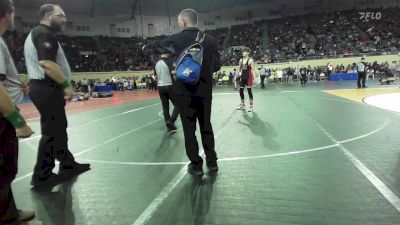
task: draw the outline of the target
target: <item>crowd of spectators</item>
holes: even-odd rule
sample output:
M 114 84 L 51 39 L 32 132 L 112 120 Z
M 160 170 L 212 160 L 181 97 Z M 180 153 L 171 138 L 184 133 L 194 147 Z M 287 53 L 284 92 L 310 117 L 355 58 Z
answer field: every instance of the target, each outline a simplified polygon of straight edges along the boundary
M 94 79 L 88 79 L 84 78 L 81 80 L 75 81 L 77 80 L 72 80 L 71 83 L 75 92 L 92 92 L 95 90 L 95 86 L 101 86 L 108 85 L 112 86 L 112 90 L 117 91 L 135 91 L 140 89 L 151 90 L 157 90 L 157 84 L 158 80 L 157 76 L 153 74 L 141 76 L 129 76 L 118 78 L 114 76 L 110 78 L 104 80 Z
M 249 47 L 252 52 L 252 56 L 259 64 L 333 57 L 358 56 L 368 54 L 387 54 L 400 50 L 400 8 L 389 8 L 376 10 L 364 10 L 378 13 L 382 16 L 378 19 L 361 19 L 358 11 L 351 10 L 345 11 L 316 13 L 293 17 L 289 17 L 233 26 L 229 28 L 221 28 L 213 30 L 204 31 L 217 40 L 223 65 L 228 66 L 238 64 L 243 46 Z M 144 39 L 140 37 L 123 38 L 119 37 L 89 36 L 74 37 L 66 36 L 60 36 L 60 42 L 68 58 L 72 71 L 77 72 L 122 71 L 147 70 L 154 66 L 155 59 L 143 55 L 140 48 L 148 41 L 165 38 L 165 36 L 156 37 Z M 26 73 L 25 63 L 23 53 L 23 46 L 27 33 L 7 32 L 5 39 L 9 45 L 19 72 Z

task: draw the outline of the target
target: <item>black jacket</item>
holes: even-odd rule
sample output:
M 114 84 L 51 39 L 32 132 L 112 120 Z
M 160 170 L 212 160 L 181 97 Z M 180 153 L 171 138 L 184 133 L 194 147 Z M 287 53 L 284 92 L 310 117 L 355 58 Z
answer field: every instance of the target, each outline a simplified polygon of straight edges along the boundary
M 219 71 L 221 66 L 217 47 L 217 43 L 214 39 L 207 35 L 206 36 L 202 44 L 204 49 L 202 66 L 200 78 L 198 83 L 194 85 L 185 84 L 177 80 L 175 83 L 175 91 L 177 95 L 186 96 L 195 96 L 211 98 L 212 94 L 212 77 L 213 73 Z M 161 41 L 154 41 L 144 46 L 143 53 L 147 55 L 169 53 L 175 58 L 179 57 L 183 51 L 193 43 L 200 29 L 193 27 L 190 28 L 187 28 L 182 31 L 167 38 Z

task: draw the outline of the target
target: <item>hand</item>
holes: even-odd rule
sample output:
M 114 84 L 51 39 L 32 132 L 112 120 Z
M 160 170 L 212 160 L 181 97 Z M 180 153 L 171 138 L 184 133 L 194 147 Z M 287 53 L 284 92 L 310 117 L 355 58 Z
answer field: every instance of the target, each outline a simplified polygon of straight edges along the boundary
M 21 87 L 22 90 L 24 94 L 24 96 L 28 96 L 29 90 L 29 86 L 25 83 L 23 82 L 20 87 Z
M 71 101 L 73 97 L 73 91 L 72 87 L 67 87 L 69 88 L 64 89 L 64 96 L 65 100 Z
M 16 129 L 16 136 L 19 138 L 26 138 L 30 137 L 34 133 L 30 127 L 29 127 L 26 123 L 23 127 L 19 128 Z

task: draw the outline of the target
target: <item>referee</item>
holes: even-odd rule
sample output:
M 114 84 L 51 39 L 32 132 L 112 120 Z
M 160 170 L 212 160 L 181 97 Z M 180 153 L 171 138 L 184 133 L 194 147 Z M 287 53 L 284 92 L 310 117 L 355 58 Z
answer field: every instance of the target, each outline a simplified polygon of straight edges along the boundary
M 260 69 L 259 69 L 261 81 L 261 89 L 265 89 L 265 85 L 264 82 L 266 77 L 267 71 L 262 65 Z
M 172 133 L 178 131 L 174 124 L 179 114 L 178 108 L 174 105 L 173 113 L 170 116 L 169 107 L 170 106 L 169 101 L 174 103 L 175 99 L 173 96 L 174 95 L 173 90 L 173 82 L 172 77 L 169 66 L 168 60 L 169 54 L 161 54 L 161 58 L 156 64 L 155 69 L 155 73 L 158 78 L 158 84 L 159 94 L 162 104 L 163 109 L 163 113 L 168 133 Z
M 366 88 L 366 69 L 367 67 L 365 61 L 365 57 L 361 58 L 361 62 L 358 63 L 357 66 L 358 77 L 357 82 L 357 87 L 360 88 Z
M 68 147 L 67 124 L 67 120 L 65 110 L 65 99 L 71 99 L 72 95 L 72 90 L 69 78 L 71 73 L 70 68 L 63 50 L 60 45 L 55 34 L 62 31 L 66 23 L 66 17 L 64 12 L 59 5 L 46 4 L 40 7 L 39 14 L 41 19 L 40 24 L 33 29 L 28 36 L 25 42 L 24 51 L 30 84 L 30 90 L 29 95 L 33 103 L 40 113 L 40 118 L 42 135 L 38 148 L 37 161 L 35 166 L 31 183 L 34 187 L 45 186 L 52 186 L 59 183 L 65 178 L 77 175 L 90 169 L 90 164 L 80 164 L 76 162 Z M 60 163 L 59 175 L 52 173 L 56 158 Z
M 27 137 L 31 136 L 33 132 L 17 109 L 16 104 L 22 100 L 23 96 L 23 83 L 20 81 L 19 76 L 8 48 L 2 37 L 0 39 L 0 224 L 4 225 L 11 224 L 18 224 L 32 220 L 35 216 L 34 212 L 19 211 L 16 207 L 11 187 L 11 184 L 17 174 L 18 160 L 18 138 Z M 14 9 L 12 1 L 8 0 L 0 0 L 0 36 L 7 30 L 13 26 L 14 14 Z

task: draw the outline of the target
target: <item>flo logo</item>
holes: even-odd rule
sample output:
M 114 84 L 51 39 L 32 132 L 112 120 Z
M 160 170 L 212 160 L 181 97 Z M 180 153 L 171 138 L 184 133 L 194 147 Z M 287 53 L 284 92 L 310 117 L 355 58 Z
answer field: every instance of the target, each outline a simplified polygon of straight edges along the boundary
M 366 21 L 375 20 L 380 20 L 382 17 L 382 13 L 380 12 L 359 12 L 360 16 L 360 20 Z

